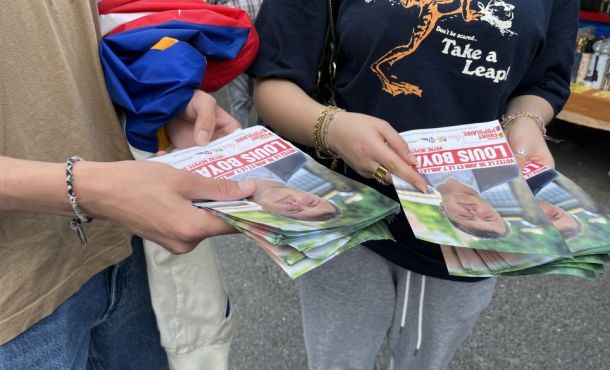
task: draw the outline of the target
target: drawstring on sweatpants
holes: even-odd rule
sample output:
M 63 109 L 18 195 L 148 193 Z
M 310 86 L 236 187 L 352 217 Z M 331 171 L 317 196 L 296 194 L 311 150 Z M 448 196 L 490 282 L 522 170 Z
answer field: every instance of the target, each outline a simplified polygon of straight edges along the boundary
M 420 292 L 419 308 L 418 319 L 418 334 L 416 348 L 414 354 L 418 354 L 417 353 L 421 347 L 423 336 L 422 326 L 423 322 L 423 307 L 425 290 L 426 276 L 422 275 L 422 280 Z
M 426 276 L 422 275 L 422 280 L 419 299 L 418 312 L 417 336 L 417 340 L 416 347 L 414 353 L 416 355 L 421 347 L 423 336 L 422 323 L 423 325 L 423 307 L 425 294 L 425 290 Z M 403 333 L 402 332 L 405 326 L 410 287 L 411 275 L 411 271 L 407 271 L 403 304 L 401 322 L 399 333 Z
M 401 333 L 404 327 L 406 318 L 407 308 L 409 295 L 411 271 L 407 271 L 407 275 L 406 279 L 404 296 L 403 303 L 402 315 L 401 320 L 401 324 L 400 328 L 399 333 Z

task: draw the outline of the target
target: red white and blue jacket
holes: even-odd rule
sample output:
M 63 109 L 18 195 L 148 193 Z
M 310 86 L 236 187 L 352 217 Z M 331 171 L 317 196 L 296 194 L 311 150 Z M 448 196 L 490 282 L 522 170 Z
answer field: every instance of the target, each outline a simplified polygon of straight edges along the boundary
M 126 115 L 126 135 L 129 143 L 135 148 L 149 152 L 156 152 L 164 146 L 159 139 L 162 135 L 164 125 L 183 111 L 193 95 L 195 88 L 210 92 L 217 90 L 243 72 L 255 58 L 258 50 L 258 36 L 246 11 L 208 4 L 199 0 L 103 0 L 98 3 L 100 18 L 100 28 L 103 36 L 100 46 L 100 56 L 110 97 L 114 103 L 123 109 Z

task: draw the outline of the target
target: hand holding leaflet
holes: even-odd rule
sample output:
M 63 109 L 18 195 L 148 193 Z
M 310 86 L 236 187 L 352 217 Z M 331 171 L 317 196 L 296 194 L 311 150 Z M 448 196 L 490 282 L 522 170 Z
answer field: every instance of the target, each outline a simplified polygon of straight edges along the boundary
M 401 134 L 416 157 L 418 170 L 428 183 L 427 193 L 423 194 L 394 175 L 394 184 L 405 213 L 416 237 L 430 242 L 460 247 L 518 253 L 532 253 L 557 257 L 570 255 L 569 250 L 560 234 L 551 224 L 537 205 L 524 179 L 519 176 L 519 168 L 498 121 L 424 130 L 413 130 Z
M 430 186 L 425 194 L 419 193 L 412 187 L 395 177 L 394 182 L 406 215 L 417 237 L 429 241 L 442 244 L 442 251 L 450 274 L 464 276 L 520 275 L 531 274 L 566 274 L 590 279 L 595 278 L 610 261 L 610 220 L 606 212 L 577 185 L 545 164 L 533 161 L 523 163 L 522 177 L 516 171 L 516 162 L 496 121 L 490 123 L 457 126 L 431 130 L 417 130 L 401 134 L 417 156 L 420 171 Z
M 367 240 L 380 239 L 393 239 L 382 220 L 398 212 L 398 204 L 375 190 L 327 169 L 289 143 L 263 127 L 257 126 L 243 130 L 239 130 L 204 147 L 194 147 L 151 159 L 206 177 L 253 181 L 257 189 L 251 197 L 237 201 L 226 201 L 192 200 L 195 206 L 208 210 L 256 241 L 291 277 L 295 278 L 346 250 Z

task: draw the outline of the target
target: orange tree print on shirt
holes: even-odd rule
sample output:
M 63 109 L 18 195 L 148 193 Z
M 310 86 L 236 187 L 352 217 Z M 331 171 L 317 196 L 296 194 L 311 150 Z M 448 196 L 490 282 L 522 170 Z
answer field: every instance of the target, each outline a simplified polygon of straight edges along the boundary
M 382 89 L 394 96 L 403 95 L 415 95 L 421 98 L 423 91 L 419 86 L 403 81 L 395 81 L 396 78 L 392 76 L 392 82 L 386 74 L 388 68 L 398 61 L 413 53 L 419 46 L 430 34 L 438 21 L 442 18 L 460 14 L 466 22 L 475 21 L 479 19 L 479 14 L 470 7 L 472 0 L 401 0 L 400 2 L 403 7 L 407 9 L 414 7 L 419 8 L 419 21 L 411 31 L 409 40 L 406 44 L 395 47 L 389 51 L 371 65 L 371 70 L 380 78 L 382 85 Z M 440 10 L 441 5 L 443 10 Z

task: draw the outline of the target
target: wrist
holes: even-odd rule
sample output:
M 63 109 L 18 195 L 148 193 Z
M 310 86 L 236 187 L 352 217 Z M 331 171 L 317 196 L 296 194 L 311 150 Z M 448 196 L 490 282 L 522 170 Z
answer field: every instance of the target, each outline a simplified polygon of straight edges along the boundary
M 328 146 L 332 152 L 337 154 L 341 158 L 341 152 L 340 148 L 337 144 L 339 143 L 339 138 L 341 137 L 342 127 L 344 122 L 343 119 L 347 112 L 345 111 L 339 111 L 335 113 L 332 121 L 329 126 L 328 131 L 327 139 L 328 143 Z
M 15 189 L 16 179 L 15 180 L 16 172 L 12 169 L 13 160 L 4 157 L 0 157 L 0 212 L 6 212 L 17 211 L 16 206 L 18 202 L 14 193 L 12 190 Z
M 0 161 L 0 212 L 27 212 L 59 215 L 68 217 L 74 214 L 68 200 L 66 190 L 65 164 L 25 160 L 3 157 Z
M 74 167 L 74 176 L 73 185 L 78 198 L 78 203 L 81 210 L 86 217 L 99 218 L 105 218 L 104 206 L 108 203 L 110 198 L 106 195 L 112 193 L 112 189 L 108 189 L 109 184 L 113 183 L 107 179 L 112 177 L 112 163 L 81 161 Z
M 66 163 L 53 163 L 6 158 L 0 158 L 0 212 L 25 212 L 50 214 L 74 218 L 74 211 L 67 196 L 66 175 Z M 113 163 L 105 163 L 81 161 L 73 167 L 73 184 L 75 192 L 78 197 L 78 204 L 84 216 L 99 218 L 106 218 L 106 210 L 114 209 L 110 203 L 112 192 L 116 190 L 111 187 L 114 182 L 107 180 L 113 178 Z
M 334 106 L 326 106 L 318 115 L 315 122 L 313 136 L 314 137 L 315 149 L 317 157 L 323 159 L 337 159 L 338 157 L 337 153 L 331 148 L 329 140 L 329 131 L 331 126 L 333 126 L 333 122 L 336 114 L 345 111 Z
M 529 122 L 535 124 L 538 130 L 539 130 L 543 137 L 546 135 L 546 123 L 538 114 L 530 112 L 525 111 L 521 111 L 507 115 L 503 115 L 502 118 L 501 125 L 505 132 L 511 131 L 512 126 L 518 123 L 523 125 L 523 122 Z
M 509 125 L 504 125 L 505 134 L 509 143 L 513 140 L 525 137 L 530 139 L 539 137 L 544 140 L 544 135 L 542 131 L 541 131 L 537 122 L 527 117 L 520 117 L 513 119 Z

